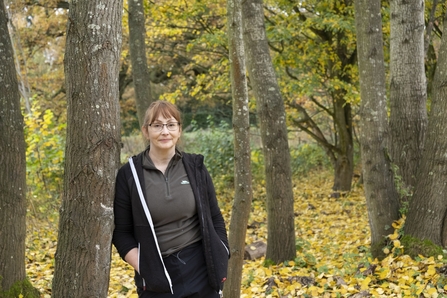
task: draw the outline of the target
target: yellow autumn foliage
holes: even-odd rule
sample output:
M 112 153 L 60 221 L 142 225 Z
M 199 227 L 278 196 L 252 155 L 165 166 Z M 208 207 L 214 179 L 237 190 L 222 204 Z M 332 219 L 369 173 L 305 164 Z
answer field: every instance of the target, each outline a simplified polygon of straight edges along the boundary
M 324 297 L 447 297 L 446 278 L 439 269 L 445 265 L 445 259 L 441 256 L 436 258 L 420 256 L 415 260 L 406 255 L 395 255 L 392 250 L 401 246 L 396 232 L 390 231 L 389 239 L 392 246 L 387 257 L 380 261 L 372 258 L 368 251 L 370 239 L 365 199 L 361 188 L 356 187 L 349 193 L 339 199 L 331 198 L 331 173 L 323 172 L 294 179 L 296 237 L 298 250 L 296 259 L 277 265 L 264 266 L 264 258 L 243 262 L 241 298 L 262 297 Z M 47 221 L 31 218 L 28 222 L 27 251 L 27 273 L 30 280 L 42 293 L 42 297 L 50 297 L 57 236 L 57 214 L 47 217 Z M 137 297 L 133 279 L 133 270 L 121 260 L 114 248 L 113 250 L 109 290 L 109 297 Z M 265 198 L 265 187 L 255 185 L 254 196 L 246 240 L 248 245 L 256 241 L 267 241 Z M 224 217 L 228 222 L 231 214 L 231 190 L 220 191 L 220 201 Z M 403 226 L 403 221 L 397 221 L 392 226 L 397 230 Z

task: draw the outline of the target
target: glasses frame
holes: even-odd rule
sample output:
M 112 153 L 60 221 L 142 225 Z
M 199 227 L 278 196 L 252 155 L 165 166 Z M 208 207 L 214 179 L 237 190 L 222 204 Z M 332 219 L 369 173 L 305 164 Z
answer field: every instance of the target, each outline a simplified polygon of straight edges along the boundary
M 155 132 L 159 132 L 163 131 L 163 130 L 166 125 L 167 130 L 170 131 L 174 131 L 178 130 L 180 126 L 180 122 L 170 122 L 166 123 L 151 123 L 147 125 Z M 168 125 L 170 125 L 171 124 L 176 124 L 176 128 L 174 129 L 170 129 Z M 159 125 L 161 125 L 161 128 L 159 129 L 157 129 L 153 126 L 154 124 Z

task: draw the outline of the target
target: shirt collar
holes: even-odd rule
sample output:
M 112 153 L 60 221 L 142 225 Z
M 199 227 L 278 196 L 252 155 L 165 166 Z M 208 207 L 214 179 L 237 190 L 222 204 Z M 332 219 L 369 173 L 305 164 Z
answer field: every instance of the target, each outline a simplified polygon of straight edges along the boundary
M 151 159 L 149 156 L 150 146 L 148 146 L 144 152 L 143 157 L 143 162 L 142 164 L 144 169 L 156 169 L 156 168 Z M 168 166 L 168 167 L 171 166 L 175 165 L 178 161 L 182 159 L 183 155 L 181 151 L 176 147 L 175 149 L 175 153 L 170 162 Z

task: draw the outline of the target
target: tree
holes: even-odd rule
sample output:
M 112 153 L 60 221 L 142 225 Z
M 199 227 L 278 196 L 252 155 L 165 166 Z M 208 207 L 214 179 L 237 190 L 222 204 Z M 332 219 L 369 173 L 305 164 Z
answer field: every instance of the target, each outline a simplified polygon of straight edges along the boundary
M 231 252 L 231 257 L 229 261 L 229 269 L 228 280 L 226 281 L 224 291 L 225 297 L 235 298 L 240 297 L 243 263 L 245 251 L 246 227 L 248 223 L 253 193 L 252 188 L 250 134 L 248 95 L 246 71 L 242 33 L 242 21 L 241 0 L 228 0 L 227 5 L 229 51 L 230 69 L 233 98 L 233 118 L 234 148 L 234 185 L 235 191 L 230 223 L 229 230 L 229 240 Z
M 318 145 L 324 149 L 334 168 L 333 191 L 349 191 L 351 187 L 354 165 L 354 130 L 353 119 L 358 101 L 358 78 L 356 57 L 355 30 L 353 14 L 353 0 L 341 1 L 325 0 L 327 1 L 309 0 L 311 1 L 274 1 L 265 9 L 267 29 L 270 44 L 273 54 L 275 67 L 280 76 L 279 82 L 292 126 L 304 132 L 316 141 Z
M 146 35 L 144 11 L 143 0 L 128 0 L 128 16 L 129 38 L 129 47 L 132 66 L 132 74 L 135 91 L 135 96 L 136 106 L 139 123 L 139 127 L 143 126 L 145 111 L 153 100 L 152 98 L 150 84 L 150 75 L 147 62 L 146 51 L 146 44 L 145 39 Z
M 243 35 L 249 78 L 255 95 L 264 154 L 267 198 L 268 226 L 268 240 L 266 258 L 276 263 L 296 258 L 293 201 L 290 161 L 290 156 L 284 104 L 277 81 L 270 54 L 265 31 L 263 8 L 262 0 L 249 0 L 242 2 L 243 30 Z
M 445 199 L 447 172 L 447 120 L 445 116 L 447 112 L 447 91 L 445 83 L 447 79 L 446 74 L 444 70 L 447 66 L 447 34 L 443 34 L 439 52 L 436 72 L 433 84 L 433 95 L 429 117 L 430 119 L 427 130 L 427 137 L 424 147 L 424 154 L 422 158 L 414 194 L 411 200 L 405 226 L 405 233 L 420 240 L 428 240 L 437 245 L 443 247 L 447 247 L 447 228 L 446 221 L 447 207 L 445 203 Z M 443 32 L 447 32 L 447 13 L 443 21 Z
M 115 175 L 119 162 L 120 134 L 118 97 L 119 93 L 118 79 L 121 44 L 121 25 L 123 5 L 121 1 L 79 0 L 70 2 L 65 61 L 67 100 L 67 133 L 63 200 L 60 212 L 58 243 L 55 259 L 55 269 L 52 296 L 57 297 L 106 297 L 108 290 L 113 222 L 113 200 Z
M 365 184 L 365 191 L 368 199 L 379 197 L 380 202 L 387 204 L 387 208 L 375 209 L 368 204 L 368 211 L 370 219 L 372 238 L 383 236 L 383 229 L 391 226 L 393 218 L 400 211 L 406 218 L 402 240 L 406 252 L 412 256 L 422 255 L 435 255 L 442 253 L 440 248 L 447 244 L 445 221 L 447 210 L 444 199 L 446 172 L 447 133 L 445 115 L 447 108 L 445 101 L 446 92 L 444 83 L 447 78 L 443 70 L 447 65 L 447 39 L 443 35 L 438 55 L 438 60 L 433 85 L 428 125 L 424 136 L 426 118 L 425 69 L 420 65 L 424 52 L 424 39 L 421 31 L 422 21 L 420 6 L 422 2 L 408 1 L 399 3 L 408 7 L 393 6 L 391 13 L 391 29 L 397 31 L 392 33 L 390 59 L 395 64 L 391 69 L 391 78 L 390 89 L 393 93 L 390 106 L 390 124 L 387 128 L 387 118 L 383 110 L 386 102 L 381 99 L 384 90 L 379 83 L 382 77 L 381 62 L 373 64 L 372 61 L 383 59 L 378 54 L 380 42 L 376 34 L 382 30 L 377 19 L 380 4 L 374 2 L 374 11 L 370 3 L 358 1 L 356 6 L 359 52 L 359 60 L 363 108 L 362 116 L 363 130 L 371 130 L 362 133 L 362 156 L 365 177 L 370 183 Z M 394 176 L 395 184 L 376 182 L 388 177 L 388 163 L 393 162 L 388 153 L 388 148 L 401 145 L 393 149 L 395 155 L 399 149 L 411 160 L 406 163 L 416 163 L 415 165 L 399 167 L 399 172 Z M 403 64 L 416 62 L 409 71 L 415 71 L 409 78 L 405 72 Z M 404 198 L 400 205 L 393 201 L 397 189 Z M 379 146 L 387 136 L 387 129 L 398 130 L 391 133 L 391 137 L 383 147 Z M 385 161 L 378 153 L 383 148 L 385 152 Z M 397 154 L 397 163 L 403 162 L 402 157 Z M 375 92 L 376 101 L 372 100 L 371 90 Z M 381 199 L 388 193 L 388 202 Z M 443 30 L 447 30 L 445 16 Z M 374 119 L 376 128 L 369 124 Z M 364 24 L 377 24 L 367 28 Z M 417 141 L 411 134 L 418 135 Z M 378 230 L 374 223 L 380 223 Z M 401 192 L 410 187 L 409 192 Z M 393 146 L 390 141 L 399 143 Z M 403 89 L 410 90 L 409 95 Z M 388 217 L 388 221 L 379 219 Z M 363 155 L 372 154 L 370 158 Z M 430 31 L 425 34 L 430 37 Z M 363 48 L 360 54 L 360 44 Z M 373 253 L 378 254 L 377 248 Z M 408 14 L 414 16 L 409 19 Z M 420 153 L 423 147 L 424 154 Z M 411 183 L 415 183 L 413 189 Z M 374 39 L 375 43 L 369 42 Z
M 359 64 L 361 105 L 360 112 L 360 139 L 364 188 L 370 224 L 371 236 L 371 251 L 374 256 L 382 255 L 383 241 L 390 232 L 388 228 L 393 221 L 398 219 L 399 202 L 391 168 L 391 162 L 387 153 L 389 143 L 389 132 L 387 110 L 386 87 L 382 29 L 381 0 L 355 0 L 355 16 L 357 32 L 358 64 Z
M 0 139 L 0 161 L 1 165 L 0 176 L 0 223 L 1 227 L 0 234 L 0 297 L 14 297 L 21 293 L 29 284 L 26 278 L 25 265 L 26 210 L 26 169 L 25 146 L 23 118 L 20 105 L 20 96 L 12 46 L 8 28 L 8 18 L 4 1 L 0 2 L 0 56 Z
M 427 87 L 424 61 L 425 57 L 424 34 L 424 1 L 416 0 L 408 1 L 390 1 L 390 8 L 390 31 L 390 130 L 391 134 L 390 153 L 393 163 L 399 169 L 396 174 L 402 177 L 402 189 L 406 192 L 401 194 L 404 201 L 411 194 L 415 186 L 421 157 L 423 153 L 423 147 L 427 122 L 427 111 L 426 107 L 427 95 Z

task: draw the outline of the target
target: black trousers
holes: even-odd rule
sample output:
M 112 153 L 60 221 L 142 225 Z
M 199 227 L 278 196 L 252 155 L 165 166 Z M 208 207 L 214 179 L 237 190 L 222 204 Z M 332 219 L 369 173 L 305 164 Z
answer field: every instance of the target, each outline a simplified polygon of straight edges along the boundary
M 218 298 L 220 297 L 219 293 L 210 286 L 208 282 L 208 275 L 203 252 L 202 243 L 198 242 L 191 245 L 178 252 L 172 254 L 164 259 L 164 262 L 172 281 L 174 294 L 168 293 L 157 293 L 149 291 L 145 291 L 141 288 L 136 289 L 140 298 Z

